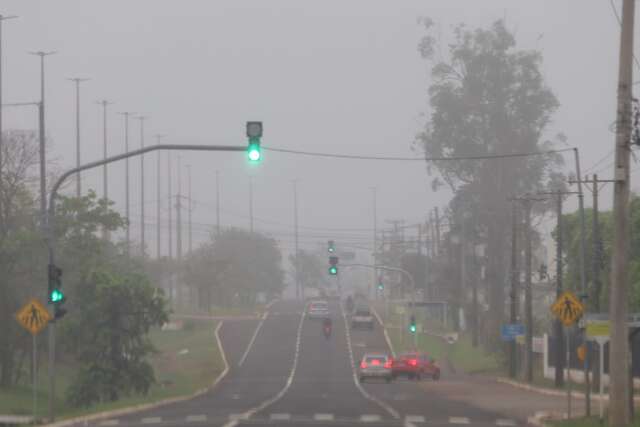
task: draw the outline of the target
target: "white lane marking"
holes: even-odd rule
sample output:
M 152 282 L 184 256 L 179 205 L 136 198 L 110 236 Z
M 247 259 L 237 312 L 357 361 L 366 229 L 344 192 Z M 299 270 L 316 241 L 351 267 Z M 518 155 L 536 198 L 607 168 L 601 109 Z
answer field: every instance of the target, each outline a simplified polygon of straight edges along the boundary
M 287 421 L 291 419 L 291 415 L 287 413 L 272 413 L 274 414 L 270 414 L 270 420 L 275 421 Z
M 512 427 L 517 425 L 517 424 L 514 420 L 508 419 L 497 419 L 496 421 L 496 425 L 499 426 L 505 426 Z
M 332 421 L 334 420 L 334 416 L 333 414 L 325 413 L 318 413 L 314 415 L 313 419 L 316 421 Z
M 364 397 L 380 406 L 394 418 L 399 419 L 400 417 L 399 412 L 385 402 L 370 394 L 364 389 L 360 383 L 356 369 L 352 346 L 349 326 L 347 318 L 342 306 L 340 303 L 340 309 L 345 325 L 347 345 L 349 355 L 351 363 L 353 378 L 355 385 Z
M 264 313 L 254 332 L 250 341 L 244 353 L 238 363 L 238 367 L 241 367 L 245 361 L 254 343 L 256 338 L 264 323 L 269 314 L 268 310 L 264 312 Z
M 119 420 L 115 419 L 113 420 L 107 420 L 102 422 L 97 425 L 101 426 L 114 426 L 119 425 Z
M 243 413 L 244 414 L 229 414 L 229 419 L 233 421 L 230 422 L 235 423 L 232 425 L 236 425 L 238 420 L 245 420 L 249 418 Z
M 220 321 L 217 326 L 214 334 L 216 338 L 217 343 L 224 365 L 224 369 L 218 376 L 214 381 L 211 388 L 214 388 L 227 374 L 229 370 L 229 366 L 224 348 L 222 344 L 221 339 L 219 333 L 224 321 Z
M 161 417 L 146 417 L 148 418 L 143 418 L 141 421 L 142 424 L 151 424 L 160 423 L 161 421 Z
M 365 414 L 360 416 L 360 421 L 363 422 L 378 422 L 381 420 L 381 416 L 380 415 L 370 414 Z
M 450 417 L 449 419 L 449 423 L 452 424 L 465 425 L 470 423 L 469 418 L 465 417 Z
M 190 415 L 186 417 L 186 422 L 204 422 L 207 420 L 207 416 L 205 415 Z
M 424 416 L 418 415 L 407 415 L 405 418 L 405 422 L 410 423 L 425 423 L 426 421 Z
M 374 307 L 371 307 L 371 309 L 378 322 L 383 330 L 384 337 L 388 347 L 393 357 L 396 357 L 396 353 L 393 346 L 387 331 L 387 329 L 383 323 L 381 318 Z
M 292 368 L 289 376 L 284 386 L 279 393 L 263 402 L 259 405 L 241 414 L 240 415 L 244 418 L 231 418 L 230 422 L 226 423 L 223 427 L 235 427 L 238 423 L 238 419 L 248 419 L 257 412 L 266 408 L 278 401 L 286 394 L 292 383 L 296 372 L 300 351 L 301 337 L 302 329 L 306 313 L 306 311 L 302 311 L 300 320 L 297 331 L 296 343 Z

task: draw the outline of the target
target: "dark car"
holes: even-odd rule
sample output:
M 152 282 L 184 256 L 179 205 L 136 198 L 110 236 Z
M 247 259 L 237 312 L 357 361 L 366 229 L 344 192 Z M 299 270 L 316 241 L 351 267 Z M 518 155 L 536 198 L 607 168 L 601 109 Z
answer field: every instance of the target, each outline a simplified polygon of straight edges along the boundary
M 424 377 L 429 377 L 436 381 L 440 379 L 441 372 L 439 367 L 434 359 L 430 357 L 425 353 L 415 352 L 408 353 L 404 353 L 393 359 L 391 367 L 393 379 L 401 376 L 405 376 L 410 379 L 414 379 L 419 380 Z

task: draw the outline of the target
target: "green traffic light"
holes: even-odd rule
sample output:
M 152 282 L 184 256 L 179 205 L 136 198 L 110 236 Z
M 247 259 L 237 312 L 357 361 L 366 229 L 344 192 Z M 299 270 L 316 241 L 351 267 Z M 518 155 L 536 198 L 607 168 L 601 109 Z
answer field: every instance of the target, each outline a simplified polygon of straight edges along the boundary
M 415 324 L 411 324 L 409 327 L 409 329 L 411 333 L 415 333 L 417 329 Z
M 378 290 L 384 290 L 384 284 L 380 283 L 378 285 Z
M 336 275 L 338 274 L 338 270 L 336 266 L 333 266 L 329 267 L 329 274 L 332 275 Z
M 250 138 L 247 153 L 249 161 L 253 163 L 257 163 L 261 161 L 261 157 L 260 138 Z
M 51 293 L 49 299 L 51 303 L 58 303 L 64 300 L 64 294 L 58 289 L 54 289 Z

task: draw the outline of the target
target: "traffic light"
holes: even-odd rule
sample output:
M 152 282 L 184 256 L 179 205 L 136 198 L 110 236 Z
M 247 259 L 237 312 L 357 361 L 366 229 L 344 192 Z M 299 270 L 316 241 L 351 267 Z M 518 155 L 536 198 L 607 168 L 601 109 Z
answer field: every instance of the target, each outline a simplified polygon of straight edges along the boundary
M 62 290 L 62 269 L 51 263 L 48 267 L 48 302 L 54 305 L 54 320 L 62 318 L 68 311 L 61 306 L 67 300 Z
M 384 291 L 384 284 L 381 277 L 378 280 L 377 290 L 378 289 L 380 291 Z
M 339 260 L 337 256 L 332 256 L 330 257 L 329 258 L 329 265 L 330 263 L 329 270 L 328 270 L 330 275 L 334 275 L 334 276 L 338 274 L 338 260 Z
M 410 318 L 409 327 L 409 331 L 413 334 L 415 334 L 417 330 L 415 315 L 411 315 Z
M 329 240 L 328 243 L 328 252 L 330 253 L 334 253 L 335 251 L 335 244 L 333 240 Z
M 247 153 L 248 158 L 251 163 L 259 163 L 262 159 L 260 146 L 263 128 L 262 127 L 262 122 L 247 122 L 246 127 L 247 136 L 249 140 L 248 144 Z

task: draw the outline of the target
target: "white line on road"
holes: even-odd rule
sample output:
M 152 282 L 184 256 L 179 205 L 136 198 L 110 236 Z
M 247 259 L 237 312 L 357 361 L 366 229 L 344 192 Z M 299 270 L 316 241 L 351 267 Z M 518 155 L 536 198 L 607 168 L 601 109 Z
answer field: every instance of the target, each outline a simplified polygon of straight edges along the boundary
M 160 423 L 161 421 L 161 417 L 145 417 L 147 418 L 143 418 L 141 421 L 142 424 L 153 424 Z
M 513 427 L 517 425 L 517 424 L 514 420 L 508 419 L 499 419 L 495 421 L 497 426 Z
M 360 421 L 363 422 L 378 422 L 381 420 L 381 416 L 380 415 L 372 414 L 365 414 L 360 416 Z
M 405 422 L 410 423 L 422 423 L 426 422 L 425 417 L 420 415 L 407 415 L 405 418 Z
M 290 387 L 293 381 L 297 367 L 300 350 L 301 338 L 302 329 L 306 313 L 303 309 L 297 331 L 296 343 L 292 368 L 289 376 L 284 386 L 279 393 L 263 402 L 259 405 L 241 414 L 244 418 L 241 419 L 248 419 L 257 412 L 263 410 L 281 399 L 286 393 Z M 231 419 L 231 421 L 225 424 L 223 427 L 235 427 L 238 423 L 238 419 Z
M 100 426 L 114 426 L 119 425 L 119 420 L 115 419 L 111 420 L 104 421 L 98 424 Z
M 255 340 L 265 321 L 269 314 L 268 310 L 264 312 L 264 313 L 254 332 L 250 341 L 244 353 L 238 363 L 238 367 L 241 367 L 245 361 L 253 345 Z
M 275 421 L 287 421 L 291 419 L 291 415 L 287 413 L 272 413 L 274 414 L 270 414 L 270 420 Z
M 313 418 L 316 421 L 332 421 L 334 420 L 334 416 L 333 414 L 325 413 L 317 413 L 319 414 L 315 414 Z
M 205 415 L 190 415 L 186 417 L 186 422 L 204 422 L 207 420 L 207 416 Z
M 392 357 L 396 357 L 396 354 L 386 328 L 380 316 L 374 307 L 370 307 L 379 324 L 383 331 L 384 336 L 388 347 L 391 353 Z
M 359 381 L 357 372 L 355 367 L 355 363 L 351 341 L 350 331 L 348 321 L 341 303 L 340 306 L 340 310 L 344 321 L 346 334 L 347 346 L 351 364 L 353 378 L 355 385 L 364 397 L 380 406 L 394 418 L 399 420 L 400 416 L 399 413 L 392 407 L 376 397 L 368 393 L 362 386 Z
M 249 418 L 244 413 L 242 414 L 229 414 L 229 418 L 233 424 L 231 424 L 229 425 L 234 425 L 235 426 L 239 420 L 245 420 Z M 228 423 L 226 424 L 228 425 L 230 424 Z
M 452 424 L 465 425 L 470 423 L 469 419 L 466 417 L 450 417 L 449 419 L 449 423 Z

